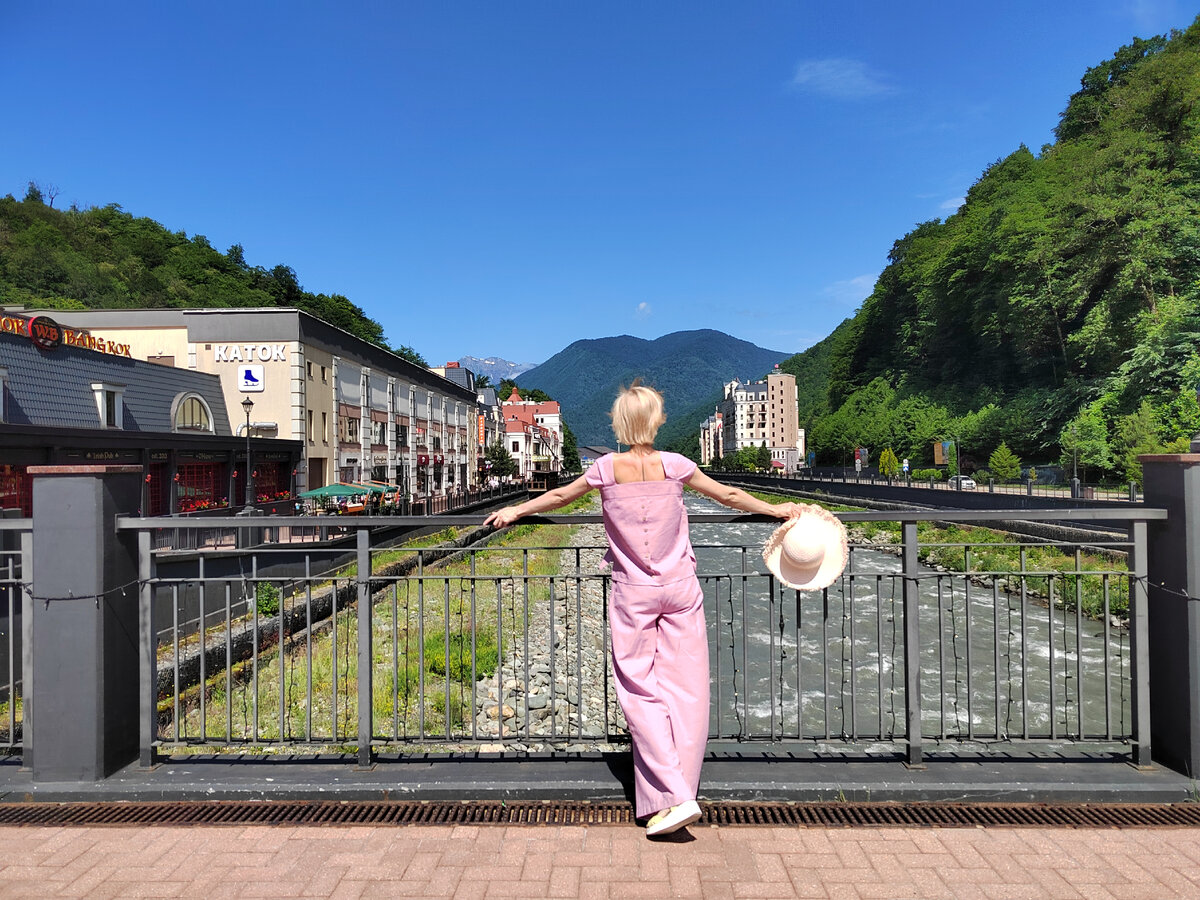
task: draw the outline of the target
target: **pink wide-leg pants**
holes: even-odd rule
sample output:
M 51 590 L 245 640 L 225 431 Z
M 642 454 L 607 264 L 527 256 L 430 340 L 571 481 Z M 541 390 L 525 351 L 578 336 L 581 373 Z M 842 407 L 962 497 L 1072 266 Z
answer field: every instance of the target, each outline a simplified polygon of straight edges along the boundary
M 644 817 L 696 797 L 709 729 L 709 661 L 702 592 L 698 580 L 693 577 L 660 585 L 613 583 L 609 612 L 617 694 L 632 738 L 637 816 Z

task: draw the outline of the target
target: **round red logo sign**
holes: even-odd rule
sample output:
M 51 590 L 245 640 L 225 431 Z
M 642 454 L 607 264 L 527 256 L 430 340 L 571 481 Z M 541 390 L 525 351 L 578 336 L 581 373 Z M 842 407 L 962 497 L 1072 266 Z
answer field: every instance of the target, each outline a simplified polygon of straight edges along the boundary
M 28 327 L 29 336 L 35 345 L 44 350 L 50 350 L 55 349 L 61 345 L 63 339 L 61 327 L 53 320 L 45 316 L 38 316 L 29 320 Z

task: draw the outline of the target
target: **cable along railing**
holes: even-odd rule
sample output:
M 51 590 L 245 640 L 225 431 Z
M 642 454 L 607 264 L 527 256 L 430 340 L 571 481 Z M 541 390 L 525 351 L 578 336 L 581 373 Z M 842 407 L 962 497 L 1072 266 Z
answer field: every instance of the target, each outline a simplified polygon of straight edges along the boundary
M 1088 744 L 1144 765 L 1149 759 L 1145 575 L 1146 521 L 1165 517 L 1159 510 L 1127 509 L 1023 512 L 905 511 L 839 513 L 855 538 L 845 575 L 826 591 L 799 592 L 781 587 L 764 568 L 758 550 L 777 522 L 763 517 L 692 512 L 691 521 L 708 626 L 712 700 L 710 741 L 857 747 L 866 752 L 899 753 L 915 764 L 930 745 L 987 752 L 989 746 Z M 144 683 L 156 686 L 143 700 L 142 759 L 174 748 L 354 748 L 364 762 L 380 749 L 606 749 L 628 741 L 610 670 L 607 610 L 610 587 L 597 515 L 537 516 L 527 523 L 582 526 L 570 547 L 524 546 L 501 539 L 466 546 L 380 547 L 371 543 L 374 529 L 399 526 L 479 529 L 480 516 L 362 518 L 347 524 L 356 536 L 350 566 L 333 567 L 335 549 L 316 544 L 262 544 L 240 551 L 238 573 L 210 574 L 200 553 L 195 573 L 160 575 L 150 548 L 159 519 L 123 519 L 118 528 L 140 532 L 142 636 L 156 651 L 142 654 Z M 918 540 L 918 528 L 937 521 L 1002 527 L 997 519 L 1106 523 L 1110 533 L 1068 543 L 1014 536 L 1005 544 L 984 530 Z M 204 527 L 245 527 L 232 519 L 206 521 Z

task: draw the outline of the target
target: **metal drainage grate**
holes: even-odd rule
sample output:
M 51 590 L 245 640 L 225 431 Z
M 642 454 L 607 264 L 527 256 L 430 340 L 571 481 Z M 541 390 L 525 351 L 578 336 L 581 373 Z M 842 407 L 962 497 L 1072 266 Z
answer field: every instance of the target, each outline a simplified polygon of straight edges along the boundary
M 634 822 L 633 809 L 626 803 L 545 803 L 370 801 L 338 802 L 267 801 L 196 801 L 192 802 L 28 803 L 0 804 L 0 826 L 113 826 L 275 825 L 626 825 Z M 1200 804 L 1120 804 L 1088 805 L 899 803 L 704 803 L 701 825 L 746 826 L 879 827 L 976 827 L 980 826 L 1106 828 L 1200 826 Z

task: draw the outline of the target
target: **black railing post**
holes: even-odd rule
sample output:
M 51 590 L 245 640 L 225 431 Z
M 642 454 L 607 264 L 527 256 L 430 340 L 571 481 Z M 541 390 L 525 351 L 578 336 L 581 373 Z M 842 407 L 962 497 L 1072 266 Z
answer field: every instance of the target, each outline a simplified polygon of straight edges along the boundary
M 1146 658 L 1154 662 L 1146 678 L 1155 759 L 1193 778 L 1200 772 L 1200 599 L 1200 499 L 1200 453 L 1140 455 L 1144 476 L 1144 495 L 1146 507 L 1166 509 L 1169 518 L 1153 522 L 1147 526 L 1144 561 L 1130 561 L 1131 576 L 1140 571 L 1146 595 Z
M 152 767 L 156 762 L 155 742 L 157 726 L 157 649 L 153 621 L 153 587 L 150 582 L 153 576 L 153 565 L 152 534 L 147 528 L 137 532 L 139 593 L 138 598 L 138 638 L 140 697 L 139 722 L 139 762 L 142 767 Z M 203 621 L 199 632 L 203 635 Z
M 920 657 L 918 559 L 917 522 L 906 522 L 902 524 L 903 536 L 903 595 L 906 721 L 907 752 L 906 764 L 910 766 L 921 766 L 922 760 Z
M 33 735 L 33 752 L 22 753 L 34 781 L 99 781 L 139 758 L 139 716 L 143 716 L 149 684 L 138 690 L 142 675 L 139 654 L 155 651 L 135 644 L 140 622 L 140 569 L 136 536 L 115 529 L 118 516 L 136 514 L 141 500 L 143 467 L 131 465 L 32 465 L 35 533 L 32 550 L 32 689 L 24 694 L 24 701 L 36 710 L 33 726 L 24 733 Z
M 370 532 L 368 528 L 358 528 L 357 533 L 357 604 L 358 640 L 357 663 L 358 667 L 357 688 L 358 716 L 358 758 L 360 767 L 369 767 L 372 763 L 371 747 L 373 718 L 372 713 L 372 603 L 370 586 L 371 574 L 370 549 Z
M 1128 560 L 1130 576 L 1129 592 L 1131 711 L 1133 729 L 1133 764 L 1140 767 L 1151 765 L 1151 715 L 1149 669 L 1149 637 L 1147 563 L 1148 559 L 1147 538 L 1148 530 L 1146 521 L 1134 521 L 1130 526 L 1131 551 Z

